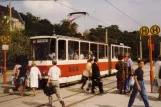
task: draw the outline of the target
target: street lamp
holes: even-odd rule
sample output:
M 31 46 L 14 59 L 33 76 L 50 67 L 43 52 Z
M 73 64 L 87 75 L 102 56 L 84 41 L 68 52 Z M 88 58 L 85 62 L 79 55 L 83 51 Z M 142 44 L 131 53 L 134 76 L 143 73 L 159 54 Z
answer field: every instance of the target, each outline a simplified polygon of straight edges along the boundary
M 106 26 L 98 25 L 98 27 L 104 27 L 106 29 L 105 34 L 106 40 L 105 38 L 105 43 L 108 44 L 108 30 Z

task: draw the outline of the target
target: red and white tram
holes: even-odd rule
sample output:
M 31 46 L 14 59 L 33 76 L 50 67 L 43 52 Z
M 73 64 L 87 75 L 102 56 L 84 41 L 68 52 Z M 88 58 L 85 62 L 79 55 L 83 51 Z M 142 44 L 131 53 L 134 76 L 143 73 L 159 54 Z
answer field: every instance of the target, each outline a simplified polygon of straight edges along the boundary
M 100 68 L 101 75 L 109 75 L 115 73 L 116 73 L 115 66 L 115 65 L 117 61 L 117 55 L 121 53 L 123 54 L 126 53 L 130 53 L 130 47 L 122 45 L 111 45 L 109 46 L 105 43 L 95 42 L 83 40 L 76 38 L 64 36 L 56 35 L 58 36 L 35 36 L 30 38 L 31 44 L 31 57 L 29 61 L 29 67 L 31 67 L 31 63 L 34 61 L 39 69 L 40 69 L 42 75 L 44 79 L 48 79 L 47 78 L 48 69 L 52 66 L 52 59 L 53 57 L 56 61 L 57 59 L 57 65 L 60 67 L 62 75 L 61 73 L 60 83 L 68 83 L 76 81 L 80 81 L 82 73 L 85 69 L 87 61 L 88 58 L 92 56 L 92 57 L 96 57 L 100 60 L 98 64 Z M 52 57 L 50 56 L 53 55 Z

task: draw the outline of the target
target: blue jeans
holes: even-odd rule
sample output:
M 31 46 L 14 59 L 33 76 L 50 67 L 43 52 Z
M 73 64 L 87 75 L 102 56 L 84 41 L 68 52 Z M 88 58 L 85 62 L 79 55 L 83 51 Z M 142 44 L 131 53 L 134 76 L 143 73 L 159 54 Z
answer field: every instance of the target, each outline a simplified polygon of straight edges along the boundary
M 128 90 L 129 88 L 129 80 L 127 79 L 125 79 L 125 83 L 124 90 Z
M 148 100 L 148 98 L 146 94 L 146 90 L 144 84 L 144 82 L 142 81 L 138 81 L 139 84 L 141 88 L 141 90 L 140 94 L 143 100 L 145 107 L 150 107 Z M 136 84 L 134 84 L 133 90 L 129 100 L 128 107 L 132 107 L 133 104 L 136 96 L 138 92 L 138 90 Z

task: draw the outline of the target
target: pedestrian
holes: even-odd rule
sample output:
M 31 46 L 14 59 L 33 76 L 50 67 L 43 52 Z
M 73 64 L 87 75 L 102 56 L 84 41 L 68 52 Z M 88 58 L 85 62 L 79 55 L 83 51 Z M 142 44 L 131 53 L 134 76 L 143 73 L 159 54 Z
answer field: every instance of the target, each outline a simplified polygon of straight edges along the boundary
M 82 83 L 81 90 L 84 90 L 84 86 L 86 85 L 87 81 L 92 81 L 91 80 L 92 73 L 92 69 L 93 59 L 91 58 L 88 60 L 87 61 L 86 68 L 83 73 L 82 78 Z M 88 86 L 86 90 L 89 91 L 90 89 L 90 84 L 88 84 Z M 89 82 L 89 83 L 90 83 L 91 82 Z
M 126 92 L 130 93 L 132 90 L 132 86 L 129 86 L 130 77 L 131 79 L 133 77 L 133 73 L 132 68 L 133 63 L 131 59 L 130 55 L 126 54 L 125 58 L 125 62 L 127 65 L 128 71 L 127 69 L 128 75 L 128 77 L 125 81 L 125 86 Z
M 119 89 L 119 93 L 122 94 L 123 89 L 124 90 L 124 94 L 126 94 L 125 83 L 125 81 L 128 77 L 127 69 L 127 65 L 123 60 L 122 62 L 123 58 L 122 54 L 121 54 L 119 55 L 118 56 L 118 60 L 120 61 L 117 62 L 115 67 L 117 71 L 116 77 L 117 79 L 117 89 Z
M 17 61 L 13 70 L 12 75 L 12 85 L 15 85 L 16 90 L 17 88 L 16 77 L 18 69 L 21 67 L 21 63 L 20 65 L 19 61 Z
M 3 73 L 4 75 L 5 69 L 4 67 L 0 65 L 0 74 L 1 72 L 3 76 Z
M 149 105 L 148 98 L 146 94 L 146 91 L 143 80 L 145 80 L 143 78 L 144 72 L 142 68 L 144 64 L 144 61 L 143 60 L 139 60 L 138 63 L 138 67 L 135 71 L 134 75 L 134 79 L 135 81 L 132 93 L 129 100 L 128 107 L 132 107 L 133 104 L 136 96 L 138 92 L 139 92 L 144 103 L 145 107 L 151 107 Z
M 26 64 L 22 64 L 20 68 L 17 70 L 16 81 L 19 81 L 17 82 L 18 84 L 18 91 L 20 92 L 21 96 L 23 96 L 25 88 L 25 84 L 27 75 L 26 76 L 27 69 L 25 65 Z
M 35 66 L 37 65 L 33 62 L 32 61 L 32 66 L 30 70 L 29 77 L 28 75 L 30 82 L 30 87 L 31 87 L 33 91 L 33 95 L 35 96 L 36 94 L 35 90 L 36 92 L 36 88 L 38 88 L 38 82 L 39 84 L 38 80 L 39 82 L 39 77 L 41 81 L 41 78 L 42 80 L 40 71 L 38 67 Z
M 57 61 L 53 60 L 52 62 L 53 66 L 49 69 L 48 74 L 47 88 L 48 87 L 54 87 L 56 91 L 56 95 L 60 102 L 62 106 L 63 107 L 65 107 L 65 105 L 64 101 L 63 101 L 61 96 L 60 93 L 59 79 L 61 75 L 61 71 L 59 67 L 55 66 L 57 65 Z M 47 97 L 49 98 L 49 104 L 52 105 L 52 96 Z
M 99 89 L 100 94 L 104 92 L 103 87 L 103 85 L 101 79 L 100 70 L 98 66 L 98 59 L 96 58 L 95 57 L 94 62 L 92 65 L 92 92 L 94 95 L 95 92 L 94 90 L 96 85 L 97 87 L 98 85 Z
M 158 60 L 155 64 L 155 77 L 156 77 L 159 89 L 159 90 L 158 93 L 159 91 L 158 99 L 161 100 L 161 78 L 159 78 L 159 73 L 161 70 L 161 55 L 159 55 L 158 58 Z

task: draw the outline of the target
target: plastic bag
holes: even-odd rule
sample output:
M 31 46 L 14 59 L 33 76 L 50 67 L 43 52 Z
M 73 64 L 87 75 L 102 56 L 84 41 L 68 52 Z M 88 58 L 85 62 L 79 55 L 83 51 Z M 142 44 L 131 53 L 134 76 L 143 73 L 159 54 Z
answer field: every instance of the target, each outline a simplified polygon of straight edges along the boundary
M 159 90 L 157 79 L 155 78 L 153 82 L 152 91 L 154 93 L 158 93 L 158 88 Z
M 134 84 L 134 78 L 135 77 L 131 76 L 130 75 L 129 86 L 133 86 Z

